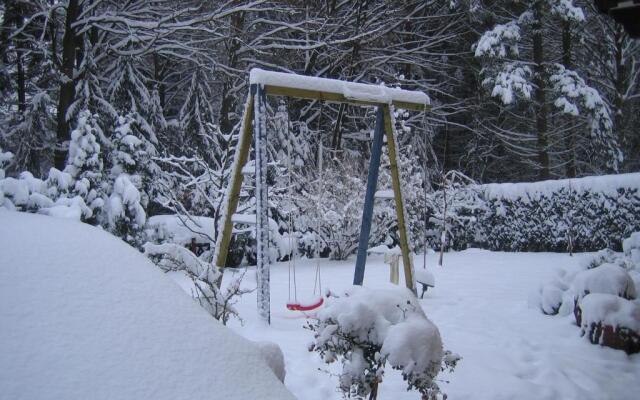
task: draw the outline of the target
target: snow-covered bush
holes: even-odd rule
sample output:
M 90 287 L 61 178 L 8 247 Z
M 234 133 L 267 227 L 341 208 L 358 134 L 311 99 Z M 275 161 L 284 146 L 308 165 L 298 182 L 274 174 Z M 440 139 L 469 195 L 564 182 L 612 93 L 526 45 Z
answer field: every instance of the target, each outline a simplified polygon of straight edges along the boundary
M 559 271 L 558 275 L 540 287 L 539 291 L 530 298 L 531 305 L 538 308 L 545 314 L 552 315 L 558 314 L 566 316 L 573 312 L 576 323 L 581 329 L 582 335 L 587 337 L 592 344 L 599 344 L 632 353 L 640 352 L 640 304 L 636 299 L 638 295 L 637 290 L 640 280 L 639 267 L 636 257 L 640 233 L 636 232 L 624 241 L 625 253 L 621 255 L 608 249 L 603 250 L 582 260 L 578 264 Z
M 377 290 L 354 286 L 339 297 L 328 300 L 326 305 L 307 326 L 314 332 L 314 341 L 310 347 L 310 351 L 317 351 L 327 364 L 339 360 L 342 365 L 342 371 L 339 377 L 339 388 L 347 398 L 363 398 L 371 394 L 371 398 L 376 398 L 378 384 L 382 381 L 385 363 L 389 363 L 393 369 L 400 370 L 409 390 L 415 389 L 421 393 L 425 399 L 433 399 L 441 391 L 434 379 L 441 370 L 454 368 L 459 357 L 443 350 L 441 337 L 437 328 L 426 316 L 414 295 L 406 289 L 400 288 Z
M 183 246 L 173 243 L 156 244 L 148 242 L 144 245 L 145 254 L 151 258 L 164 272 L 179 271 L 187 275 L 193 281 L 193 290 L 191 294 L 205 310 L 225 325 L 231 317 L 240 319 L 238 312 L 234 306 L 240 296 L 250 291 L 240 288 L 244 274 L 240 274 L 232 279 L 222 291 L 220 287 L 223 273 L 213 263 L 211 251 L 206 252 L 199 257 Z
M 104 187 L 105 183 L 105 175 L 103 171 L 103 157 L 101 151 L 100 141 L 106 140 L 98 124 L 98 118 L 84 109 L 77 118 L 77 126 L 71 133 L 71 139 L 69 147 L 69 156 L 64 172 L 68 173 L 75 182 L 72 193 L 82 198 L 87 206 L 91 209 L 94 217 L 90 222 L 97 223 L 97 218 L 101 214 L 104 203 L 105 192 Z
M 311 211 L 318 220 L 317 227 L 313 221 L 311 228 L 317 229 L 322 243 L 326 244 L 330 251 L 329 258 L 338 260 L 345 259 L 357 249 L 365 190 L 365 185 L 362 177 L 365 173 L 355 162 L 345 160 L 337 162 L 332 162 L 323 172 L 324 183 L 321 195 L 323 200 L 313 203 L 312 207 L 317 207 L 316 211 Z M 315 184 L 309 188 L 307 194 L 313 200 L 318 194 L 314 192 Z
M 587 336 L 591 343 L 604 345 L 623 350 L 629 354 L 640 352 L 640 304 L 611 294 L 592 293 L 586 296 L 581 300 L 576 317 L 582 334 Z
M 143 241 L 143 236 L 144 226 L 146 219 L 146 214 L 141 202 L 141 194 L 137 187 L 132 183 L 131 178 L 128 174 L 122 173 L 115 180 L 112 191 L 105 207 L 106 219 L 109 230 L 115 235 L 121 238 L 134 247 L 141 248 Z

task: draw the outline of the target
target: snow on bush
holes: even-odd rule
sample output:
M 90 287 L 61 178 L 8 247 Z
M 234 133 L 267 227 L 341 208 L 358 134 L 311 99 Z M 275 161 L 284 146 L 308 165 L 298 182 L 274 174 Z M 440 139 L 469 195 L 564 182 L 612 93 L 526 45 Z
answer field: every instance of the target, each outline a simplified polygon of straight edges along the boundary
M 114 183 L 112 192 L 106 204 L 106 218 L 110 231 L 132 245 L 140 247 L 142 239 L 142 233 L 146 219 L 146 215 L 144 209 L 141 204 L 141 196 L 139 191 L 136 186 L 132 183 L 131 178 L 128 174 L 122 173 L 116 179 Z
M 565 316 L 575 311 L 573 306 L 584 297 L 592 293 L 610 294 L 628 299 L 635 299 L 637 295 L 637 289 L 640 282 L 639 264 L 632 260 L 633 253 L 631 250 L 632 244 L 640 235 L 636 232 L 624 241 L 630 251 L 624 254 L 616 253 L 609 249 L 605 249 L 583 259 L 576 265 L 559 270 L 557 275 L 540 287 L 538 291 L 531 296 L 530 301 L 531 306 L 537 307 L 544 313 L 550 315 L 559 314 Z
M 614 327 L 624 327 L 640 333 L 640 305 L 639 303 L 610 294 L 598 293 L 593 293 L 584 297 L 580 302 L 580 306 L 582 314 L 581 321 L 581 328 L 583 332 L 588 331 L 592 324 L 596 324 L 600 323 Z
M 625 257 L 629 260 L 630 264 L 633 265 L 634 269 L 640 270 L 640 232 L 634 232 L 631 236 L 623 241 L 623 249 Z
M 591 293 L 612 294 L 627 299 L 636 299 L 636 290 L 635 285 L 628 272 L 624 269 L 613 264 L 603 264 L 598 267 L 586 270 L 576 274 L 571 286 L 572 291 L 578 300 Z
M 244 274 L 239 275 L 226 284 L 224 290 L 220 287 L 222 279 L 222 271 L 214 265 L 211 252 L 206 252 L 199 257 L 180 244 L 171 243 L 155 244 L 147 242 L 144 246 L 145 254 L 151 258 L 164 272 L 175 271 L 180 271 L 193 281 L 192 295 L 207 312 L 224 324 L 232 317 L 240 319 L 238 312 L 234 306 L 240 296 L 250 291 L 240 288 Z
M 440 334 L 436 326 L 427 318 L 414 295 L 406 289 L 400 288 L 377 290 L 354 286 L 339 297 L 328 300 L 326 305 L 317 315 L 317 319 L 309 323 L 308 328 L 314 332 L 314 340 L 309 350 L 318 352 L 327 364 L 339 360 L 342 365 L 342 371 L 339 377 L 339 388 L 346 397 L 363 398 L 372 393 L 374 397 L 384 373 L 384 367 L 387 362 L 395 369 L 400 370 L 409 390 L 414 389 L 418 391 L 426 398 L 432 398 L 441 392 L 434 379 L 439 372 L 446 368 L 453 369 L 459 357 L 443 350 Z
M 587 336 L 590 342 L 622 350 L 629 354 L 640 352 L 640 303 L 609 294 L 594 293 L 586 296 L 581 300 L 576 310 L 576 321 L 580 326 L 582 334 Z

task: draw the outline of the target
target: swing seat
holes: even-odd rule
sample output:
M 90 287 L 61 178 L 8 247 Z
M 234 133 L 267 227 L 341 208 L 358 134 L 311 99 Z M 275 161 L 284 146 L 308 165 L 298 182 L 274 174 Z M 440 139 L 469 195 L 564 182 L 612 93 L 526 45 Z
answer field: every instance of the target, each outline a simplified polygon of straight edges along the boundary
M 315 309 L 319 307 L 324 303 L 324 299 L 320 296 L 315 302 L 306 304 L 296 303 L 287 303 L 286 308 L 292 311 L 310 311 Z

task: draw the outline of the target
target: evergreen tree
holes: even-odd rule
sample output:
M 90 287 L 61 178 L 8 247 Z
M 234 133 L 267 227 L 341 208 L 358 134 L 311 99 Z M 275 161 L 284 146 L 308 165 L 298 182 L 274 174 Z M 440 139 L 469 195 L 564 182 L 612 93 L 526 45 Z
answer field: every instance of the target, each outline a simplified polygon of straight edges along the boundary
M 91 223 L 98 223 L 104 205 L 105 189 L 105 180 L 103 156 L 100 141 L 104 136 L 99 126 L 97 117 L 86 110 L 80 112 L 77 121 L 76 128 L 72 131 L 69 149 L 69 157 L 65 171 L 76 181 L 72 193 L 81 197 L 85 203 L 92 211 Z

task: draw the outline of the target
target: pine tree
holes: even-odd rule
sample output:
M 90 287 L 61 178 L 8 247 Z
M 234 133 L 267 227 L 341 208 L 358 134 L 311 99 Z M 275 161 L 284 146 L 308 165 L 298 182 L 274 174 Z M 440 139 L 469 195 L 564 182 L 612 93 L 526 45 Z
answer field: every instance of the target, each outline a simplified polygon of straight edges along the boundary
M 76 128 L 72 131 L 69 149 L 69 157 L 65 171 L 76 181 L 72 193 L 81 197 L 93 213 L 90 223 L 98 223 L 104 205 L 105 189 L 105 175 L 103 170 L 104 164 L 100 142 L 105 138 L 99 126 L 97 116 L 93 115 L 88 111 L 84 110 L 79 113 L 77 121 Z
M 602 156 L 602 167 L 617 170 L 622 157 L 613 133 L 609 109 L 597 90 L 588 85 L 576 70 L 570 69 L 570 55 L 565 61 L 565 65 L 554 62 L 553 49 L 562 48 L 562 43 L 554 43 L 554 38 L 563 36 L 554 34 L 562 30 L 562 26 L 582 24 L 586 21 L 583 11 L 570 1 L 548 0 L 537 0 L 524 4 L 514 5 L 512 9 L 496 16 L 500 22 L 483 34 L 475 45 L 475 56 L 482 60 L 484 67 L 482 73 L 483 83 L 491 97 L 498 98 L 506 115 L 496 125 L 483 127 L 499 138 L 504 146 L 515 155 L 525 158 L 542 179 L 547 178 L 554 174 L 564 174 L 557 169 L 568 159 L 568 163 L 575 166 L 579 145 L 589 148 L 588 155 L 599 152 Z M 572 138 L 579 126 L 591 134 L 583 138 Z M 570 37 L 565 44 L 565 51 L 569 52 Z M 569 135 L 569 139 L 563 141 L 563 135 Z

